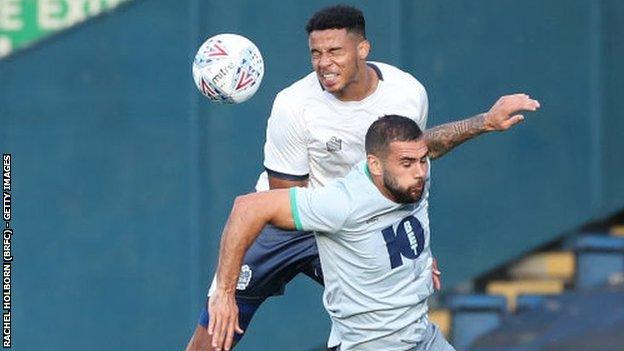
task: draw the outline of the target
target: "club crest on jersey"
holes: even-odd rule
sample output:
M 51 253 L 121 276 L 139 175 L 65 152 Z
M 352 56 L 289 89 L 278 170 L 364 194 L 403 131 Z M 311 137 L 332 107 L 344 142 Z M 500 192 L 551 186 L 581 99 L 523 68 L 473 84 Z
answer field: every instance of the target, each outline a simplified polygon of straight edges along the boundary
M 329 141 L 326 142 L 326 147 L 327 151 L 334 152 L 340 151 L 342 146 L 342 140 L 336 137 L 337 136 L 332 136 Z
M 251 280 L 252 276 L 252 271 L 248 265 L 243 265 L 241 268 L 241 273 L 240 271 L 239 279 L 237 285 L 237 290 L 245 290 L 249 284 Z

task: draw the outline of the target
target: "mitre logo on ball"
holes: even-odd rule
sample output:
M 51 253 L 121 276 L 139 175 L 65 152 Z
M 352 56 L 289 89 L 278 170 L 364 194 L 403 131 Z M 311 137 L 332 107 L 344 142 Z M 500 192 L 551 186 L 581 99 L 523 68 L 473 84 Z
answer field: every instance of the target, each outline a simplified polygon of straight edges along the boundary
M 219 34 L 208 39 L 201 45 L 195 57 L 192 67 L 193 77 L 197 87 L 203 95 L 213 102 L 224 103 L 241 103 L 252 97 L 258 89 L 262 80 L 264 72 L 264 65 L 262 56 L 255 44 L 243 36 L 235 34 Z

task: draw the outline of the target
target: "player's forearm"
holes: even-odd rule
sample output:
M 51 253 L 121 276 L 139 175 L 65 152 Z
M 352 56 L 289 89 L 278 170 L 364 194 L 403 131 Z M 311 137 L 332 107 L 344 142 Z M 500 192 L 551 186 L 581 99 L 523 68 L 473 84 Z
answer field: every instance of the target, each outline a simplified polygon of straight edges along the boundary
M 429 149 L 429 158 L 434 159 L 439 158 L 455 147 L 466 141 L 486 132 L 490 130 L 486 124 L 485 112 L 470 118 L 437 126 L 433 128 L 429 129 L 424 132 L 426 142 Z
M 228 293 L 234 293 L 244 255 L 263 228 L 269 223 L 283 229 L 294 229 L 294 221 L 291 214 L 289 193 L 289 189 L 280 189 L 250 194 L 237 197 L 227 222 L 222 236 L 217 271 L 217 284 L 218 288 Z
M 255 194 L 237 197 L 235 201 L 222 235 L 217 270 L 217 287 L 229 293 L 234 293 L 243 259 L 245 253 L 262 229 L 270 220 L 268 212 L 262 208 L 261 204 L 257 199 L 253 199 Z

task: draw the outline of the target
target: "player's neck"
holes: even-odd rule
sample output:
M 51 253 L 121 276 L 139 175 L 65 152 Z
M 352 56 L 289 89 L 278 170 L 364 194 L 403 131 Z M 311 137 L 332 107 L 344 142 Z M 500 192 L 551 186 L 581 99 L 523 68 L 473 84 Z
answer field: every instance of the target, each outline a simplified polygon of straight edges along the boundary
M 375 92 L 379 83 L 379 79 L 375 70 L 364 63 L 365 68 L 358 76 L 356 80 L 350 84 L 345 89 L 334 96 L 339 100 L 344 102 L 353 101 L 361 101 Z

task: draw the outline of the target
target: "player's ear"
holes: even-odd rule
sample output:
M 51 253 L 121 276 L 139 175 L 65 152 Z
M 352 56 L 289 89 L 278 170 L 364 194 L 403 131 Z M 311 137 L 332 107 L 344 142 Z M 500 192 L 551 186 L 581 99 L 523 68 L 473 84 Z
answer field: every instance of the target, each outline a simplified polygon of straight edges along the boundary
M 367 163 L 371 176 L 381 176 L 382 174 L 382 168 L 381 161 L 377 156 L 369 154 L 368 156 L 367 154 Z
M 358 53 L 358 58 L 362 60 L 364 60 L 368 57 L 370 50 L 371 46 L 369 41 L 365 39 L 365 40 L 360 41 L 360 42 L 357 47 Z

